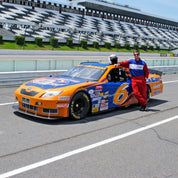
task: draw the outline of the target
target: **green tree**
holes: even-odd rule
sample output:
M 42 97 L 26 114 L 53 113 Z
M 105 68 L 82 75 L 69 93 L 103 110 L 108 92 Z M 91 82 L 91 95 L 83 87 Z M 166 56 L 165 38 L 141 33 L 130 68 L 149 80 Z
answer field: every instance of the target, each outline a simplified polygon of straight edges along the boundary
M 141 49 L 142 49 L 146 51 L 147 51 L 147 45 L 141 45 Z
M 67 39 L 67 46 L 72 47 L 73 47 L 73 39 Z
M 150 44 L 149 49 L 153 51 L 154 49 L 153 45 L 151 45 Z
M 0 35 L 0 44 L 4 43 L 3 42 L 3 35 Z
M 85 49 L 87 49 L 87 41 L 85 40 L 81 40 L 81 47 Z
M 59 44 L 58 43 L 58 39 L 53 37 L 51 37 L 50 40 L 50 44 L 53 48 L 57 48 Z
M 160 51 L 158 50 L 160 50 L 160 46 L 156 46 L 156 50 Z
M 130 44 L 129 43 L 125 43 L 125 48 L 129 50 L 130 48 Z
M 138 44 L 134 44 L 134 49 L 137 50 L 139 49 L 139 45 Z
M 115 44 L 115 48 L 120 49 L 121 48 L 121 44 L 117 42 Z
M 105 42 L 105 46 L 107 49 L 111 49 L 111 43 L 107 42 Z
M 93 47 L 97 49 L 99 49 L 99 42 L 95 41 L 93 43 Z
M 42 38 L 38 37 L 35 38 L 35 42 L 38 46 L 42 46 L 43 45 Z
M 16 44 L 20 45 L 24 45 L 25 41 L 25 37 L 23 36 L 15 36 L 15 40 Z

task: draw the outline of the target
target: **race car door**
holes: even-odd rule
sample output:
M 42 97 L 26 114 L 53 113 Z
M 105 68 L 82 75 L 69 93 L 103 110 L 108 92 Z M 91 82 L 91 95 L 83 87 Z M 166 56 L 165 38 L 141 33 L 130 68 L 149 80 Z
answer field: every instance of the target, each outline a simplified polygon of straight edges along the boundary
M 117 107 L 122 106 L 124 106 L 129 105 L 133 103 L 133 98 L 135 98 L 133 94 L 132 87 L 131 88 L 131 83 L 130 79 L 128 79 L 124 68 L 115 68 L 110 71 L 107 77 L 108 79 L 108 83 L 106 83 L 104 88 L 107 90 L 108 90 L 109 94 L 108 109 Z M 136 101 L 134 100 L 134 102 L 138 102 Z

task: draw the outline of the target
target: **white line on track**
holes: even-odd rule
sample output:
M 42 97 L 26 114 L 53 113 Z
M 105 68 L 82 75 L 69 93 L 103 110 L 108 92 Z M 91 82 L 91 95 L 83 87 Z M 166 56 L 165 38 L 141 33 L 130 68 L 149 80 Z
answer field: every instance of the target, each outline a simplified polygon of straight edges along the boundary
M 177 115 L 170 118 L 154 123 L 138 129 L 134 130 L 131 131 L 114 137 L 98 142 L 81 148 L 71 151 L 68 152 L 61 155 L 56 156 L 39 162 L 25 166 L 26 167 L 19 168 L 6 173 L 1 174 L 0 177 L 1 178 L 5 178 L 13 176 L 30 170 L 46 165 L 54 162 L 80 153 L 86 151 L 93 149 L 98 147 L 112 142 L 117 141 L 119 140 L 127 137 L 144 131 L 158 126 L 164 124 L 165 124 L 174 120 L 178 119 L 178 115 Z
M 12 105 L 17 103 L 19 102 L 11 102 L 9 103 L 0 103 L 0 106 L 8 105 Z
M 178 82 L 178 80 L 173 80 L 175 81 L 169 81 L 163 82 L 163 84 L 174 83 L 174 82 Z

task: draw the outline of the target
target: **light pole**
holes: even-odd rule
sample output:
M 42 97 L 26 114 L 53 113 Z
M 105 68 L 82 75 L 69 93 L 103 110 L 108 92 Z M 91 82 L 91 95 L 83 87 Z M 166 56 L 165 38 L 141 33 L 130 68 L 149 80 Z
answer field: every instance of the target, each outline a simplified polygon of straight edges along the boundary
M 120 42 L 121 35 L 119 35 L 118 38 L 117 51 L 118 53 L 119 49 L 120 45 L 119 46 Z
M 75 30 L 76 29 L 74 29 L 70 27 L 69 30 L 71 40 L 73 38 L 73 34 Z
M 24 38 L 23 47 L 23 51 L 25 46 L 25 42 L 26 30 L 27 26 L 25 24 L 24 28 L 25 27 L 24 34 Z
M 99 31 L 100 38 L 100 42 L 99 45 L 100 45 L 99 49 L 102 50 L 100 49 L 102 42 L 103 32 L 101 31 Z
M 81 31 L 79 31 L 79 35 L 78 44 L 78 52 L 79 50 L 80 41 L 81 35 Z

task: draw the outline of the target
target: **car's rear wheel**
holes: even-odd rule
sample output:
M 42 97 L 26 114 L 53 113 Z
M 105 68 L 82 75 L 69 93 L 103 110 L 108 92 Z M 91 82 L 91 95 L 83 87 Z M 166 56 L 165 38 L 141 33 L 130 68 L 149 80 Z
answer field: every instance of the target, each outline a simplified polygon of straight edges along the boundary
M 79 93 L 75 94 L 70 103 L 69 110 L 70 117 L 74 119 L 82 119 L 86 117 L 89 111 L 90 107 L 90 102 L 89 98 L 85 92 L 77 92 Z
M 150 99 L 151 90 L 148 84 L 147 86 L 147 103 Z

